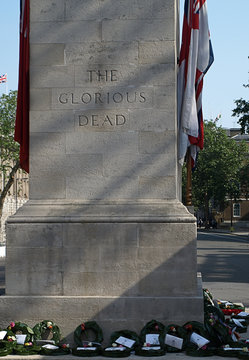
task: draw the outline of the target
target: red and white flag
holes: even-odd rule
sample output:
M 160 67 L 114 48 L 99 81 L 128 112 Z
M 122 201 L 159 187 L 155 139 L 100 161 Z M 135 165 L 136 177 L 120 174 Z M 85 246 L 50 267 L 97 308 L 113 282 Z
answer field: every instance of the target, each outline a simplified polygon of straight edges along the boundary
M 0 83 L 6 83 L 7 81 L 7 74 L 3 74 L 5 75 L 0 76 Z
M 198 151 L 203 148 L 204 142 L 204 136 L 202 106 L 202 99 L 203 79 L 214 59 L 208 24 L 207 9 L 207 0 L 185 0 L 184 15 L 182 35 L 182 43 L 180 53 L 178 77 L 178 116 L 179 138 L 179 160 L 182 165 L 188 148 L 190 147 L 192 162 L 192 169 L 195 165 Z
M 29 173 L 29 28 L 30 30 L 29 21 L 29 0 L 20 0 L 20 37 L 19 78 L 18 88 L 17 105 L 16 119 L 15 130 L 15 139 L 20 145 L 20 167 Z

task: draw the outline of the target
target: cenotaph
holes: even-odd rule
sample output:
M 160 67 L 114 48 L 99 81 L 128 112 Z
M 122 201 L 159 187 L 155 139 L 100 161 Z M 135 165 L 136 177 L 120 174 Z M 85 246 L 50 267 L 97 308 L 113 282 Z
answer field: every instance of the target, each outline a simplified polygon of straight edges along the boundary
M 13 216 L 9 218 L 7 228 L 6 293 L 0 300 L 5 314 L 0 325 L 12 320 L 27 322 L 32 325 L 45 319 L 51 319 L 61 327 L 64 336 L 69 336 L 82 321 L 96 320 L 102 328 L 107 340 L 110 332 L 126 328 L 137 332 L 152 318 L 167 324 L 173 322 L 182 324 L 189 320 L 202 320 L 203 309 L 201 285 L 197 278 L 196 221 L 180 201 L 180 170 L 177 160 L 177 135 L 176 92 L 178 34 L 178 0 L 30 0 L 30 200 Z

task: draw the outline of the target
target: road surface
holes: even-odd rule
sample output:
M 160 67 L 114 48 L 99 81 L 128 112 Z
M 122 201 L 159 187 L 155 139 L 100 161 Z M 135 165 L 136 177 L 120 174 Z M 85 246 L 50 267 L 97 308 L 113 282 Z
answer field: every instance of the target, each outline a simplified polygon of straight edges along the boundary
M 249 240 L 245 237 L 230 234 L 215 232 L 202 231 L 198 233 L 197 249 L 198 259 L 198 271 L 202 272 L 203 286 L 207 288 L 213 293 L 214 297 L 224 300 L 229 300 L 233 302 L 242 302 L 247 307 L 249 307 Z

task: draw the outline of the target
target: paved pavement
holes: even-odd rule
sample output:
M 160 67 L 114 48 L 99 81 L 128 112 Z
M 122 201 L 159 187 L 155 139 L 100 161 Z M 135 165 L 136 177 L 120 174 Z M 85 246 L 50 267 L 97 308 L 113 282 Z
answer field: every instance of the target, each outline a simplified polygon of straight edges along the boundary
M 151 357 L 148 359 L 155 360 L 159 360 L 157 359 L 166 360 L 184 360 L 192 358 L 184 353 L 168 353 L 164 356 L 156 357 Z M 37 355 L 33 356 L 31 355 L 27 356 L 9 355 L 5 358 L 7 359 L 14 360 L 27 360 L 27 358 L 30 360 L 39 360 L 44 359 L 49 360 L 53 360 L 56 358 L 53 356 L 43 356 Z M 65 355 L 61 357 L 55 357 L 59 360 L 69 360 L 82 359 L 82 357 L 78 357 L 71 355 Z M 145 357 L 135 356 L 136 355 L 132 355 L 128 358 L 126 359 L 135 360 L 142 360 L 146 359 Z M 205 359 L 209 360 L 220 360 L 223 358 L 219 356 L 212 356 L 210 357 L 205 357 Z M 101 360 L 108 359 L 108 358 L 100 356 L 96 357 L 91 357 L 92 360 Z M 239 358 L 233 357 L 229 357 L 229 359 L 234 360 L 238 359 Z M 87 359 L 89 358 L 84 358 Z

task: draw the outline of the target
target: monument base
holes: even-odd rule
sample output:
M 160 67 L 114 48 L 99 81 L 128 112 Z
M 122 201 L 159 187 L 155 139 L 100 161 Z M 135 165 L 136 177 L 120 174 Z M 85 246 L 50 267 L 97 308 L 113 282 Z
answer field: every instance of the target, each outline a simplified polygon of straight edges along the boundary
M 111 332 L 126 328 L 139 332 L 148 321 L 155 319 L 165 324 L 172 322 L 181 324 L 191 320 L 203 321 L 203 303 L 201 281 L 197 284 L 196 235 L 196 220 L 179 201 L 136 202 L 106 202 L 102 201 L 88 202 L 33 201 L 24 205 L 15 215 L 9 218 L 7 226 L 6 283 L 6 295 L 0 298 L 0 304 L 4 315 L 1 319 L 0 327 L 5 327 L 9 321 L 22 321 L 32 325 L 45 319 L 52 319 L 62 330 L 63 335 L 72 340 L 72 332 L 82 322 L 95 319 L 103 329 L 107 343 Z
M 166 325 L 170 323 L 176 323 L 182 325 L 188 321 L 198 321 L 203 322 L 203 301 L 201 283 L 200 276 L 197 296 L 179 297 L 106 297 L 62 296 L 0 296 L 0 306 L 2 310 L 2 315 L 0 321 L 0 328 L 4 328 L 12 321 L 20 321 L 33 326 L 37 323 L 46 320 L 52 320 L 60 327 L 62 336 L 73 346 L 73 332 L 80 323 L 91 320 L 96 320 L 104 332 L 104 345 L 108 344 L 112 332 L 125 329 L 129 329 L 139 333 L 145 324 L 150 320 L 155 319 Z

